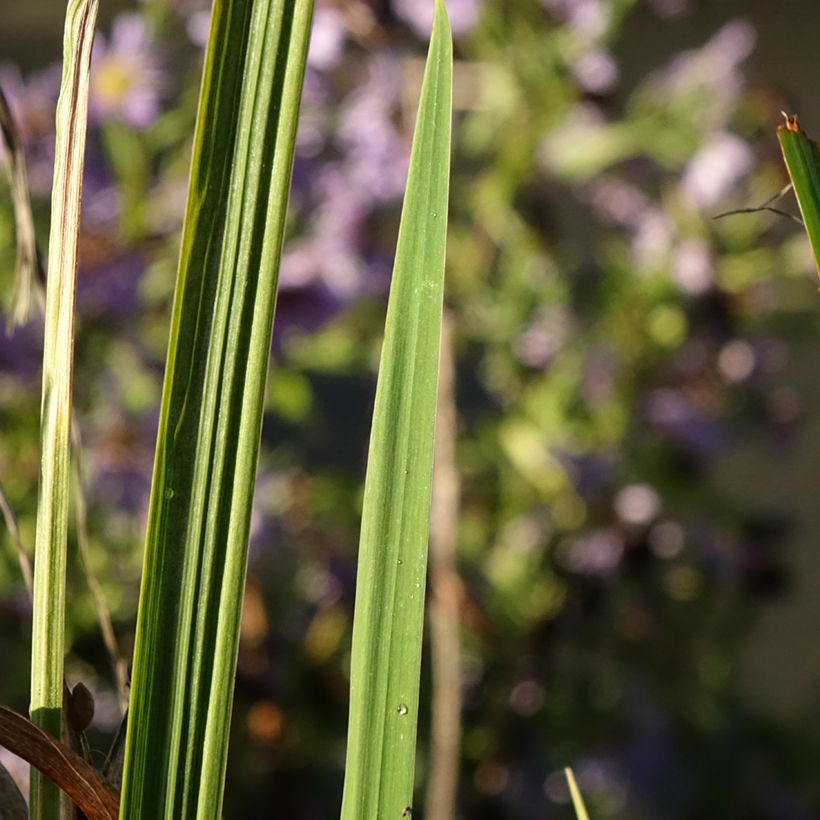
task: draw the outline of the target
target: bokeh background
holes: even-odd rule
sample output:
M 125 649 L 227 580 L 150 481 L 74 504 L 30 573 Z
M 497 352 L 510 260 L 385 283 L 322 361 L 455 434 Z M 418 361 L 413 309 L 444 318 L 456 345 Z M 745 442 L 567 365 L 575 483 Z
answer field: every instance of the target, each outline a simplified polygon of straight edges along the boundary
M 817 40 L 820 6 L 804 0 L 447 0 L 456 36 L 454 152 L 446 298 L 455 364 L 455 456 L 460 483 L 456 584 L 461 630 L 462 733 L 457 817 L 485 820 L 572 816 L 561 768 L 572 764 L 594 818 L 737 818 L 788 820 L 820 817 L 820 647 L 820 510 L 815 499 L 820 467 L 820 294 L 807 242 L 798 225 L 764 212 L 713 220 L 720 211 L 761 203 L 787 182 L 774 133 L 783 110 L 799 112 L 803 126 L 820 134 Z M 432 2 L 417 0 L 317 0 L 274 337 L 240 653 L 225 818 L 335 817 L 341 798 L 356 547 L 366 446 L 389 276 Z M 156 422 L 208 4 L 205 0 L 104 1 L 95 49 L 80 264 L 75 399 L 83 437 L 92 567 L 102 584 L 125 657 L 131 649 Z M 29 0 L 4 7 L 0 29 L 0 80 L 23 130 L 40 242 L 46 243 L 63 3 Z M 0 337 L 0 477 L 28 545 L 33 542 L 38 456 L 40 320 Z M 97 705 L 90 739 L 100 761 L 120 721 L 116 693 L 85 572 L 75 555 L 70 570 L 68 676 L 92 689 Z M 0 530 L 0 702 L 26 711 L 31 613 L 11 539 Z M 7 312 L 13 287 L 14 225 L 6 184 L 0 185 L 0 309 Z M 430 760 L 430 663 L 425 654 L 416 817 L 422 817 Z

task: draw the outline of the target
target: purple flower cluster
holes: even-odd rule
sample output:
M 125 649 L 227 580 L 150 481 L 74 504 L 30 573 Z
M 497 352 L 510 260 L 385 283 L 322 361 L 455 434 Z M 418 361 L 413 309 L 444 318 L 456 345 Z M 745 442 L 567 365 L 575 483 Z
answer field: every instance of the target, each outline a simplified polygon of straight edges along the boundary
M 161 99 L 167 88 L 167 78 L 163 70 L 158 47 L 143 16 L 136 13 L 124 13 L 115 19 L 108 39 L 103 35 L 97 35 L 93 52 L 89 100 L 89 114 L 91 122 L 103 123 L 110 120 L 121 121 L 136 129 L 145 129 L 155 121 L 161 109 Z

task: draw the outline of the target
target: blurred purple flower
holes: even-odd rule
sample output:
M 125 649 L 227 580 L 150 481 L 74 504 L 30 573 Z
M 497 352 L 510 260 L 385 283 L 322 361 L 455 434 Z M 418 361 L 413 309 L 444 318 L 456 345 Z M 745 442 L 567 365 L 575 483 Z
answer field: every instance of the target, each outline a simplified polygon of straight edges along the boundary
M 27 762 L 8 751 L 4 748 L 0 746 L 0 763 L 7 771 L 17 786 L 23 796 L 27 795 L 29 790 L 29 778 L 30 768 Z M 8 816 L 11 816 L 11 805 L 4 806 L 4 817 L 6 809 L 10 812 Z M 7 798 L 10 804 L 12 799 Z
M 748 342 L 742 339 L 733 339 L 723 346 L 717 358 L 718 368 L 728 383 L 741 383 L 747 380 L 755 370 L 757 363 L 757 355 L 753 346 Z
M 434 7 L 434 0 L 393 0 L 393 8 L 396 14 L 403 20 L 423 39 L 429 38 L 432 26 Z M 454 37 L 466 36 L 473 29 L 477 22 L 485 0 L 448 0 L 447 8 Z
M 551 363 L 554 357 L 564 345 L 570 330 L 570 321 L 566 311 L 558 308 L 540 311 L 533 322 L 517 339 L 514 346 L 516 355 L 521 363 L 530 368 L 538 370 L 546 369 Z
M 589 800 L 605 806 L 607 810 L 606 814 L 612 816 L 622 810 L 626 804 L 629 790 L 620 762 L 615 756 L 607 758 L 599 756 L 584 758 L 576 768 L 576 776 L 578 785 L 583 794 L 589 795 Z
M 345 290 L 343 284 L 335 274 L 346 267 L 349 273 L 344 278 L 355 280 L 353 288 L 360 278 L 349 271 L 357 263 L 352 254 L 346 250 L 323 245 L 317 240 L 306 240 L 298 246 L 289 250 L 283 258 L 280 276 L 277 316 L 274 326 L 274 349 L 296 328 L 306 332 L 315 331 L 336 314 L 353 298 L 354 292 Z
M 13 335 L 8 335 L 4 332 L 0 332 L 0 374 L 13 374 L 27 383 L 36 384 L 40 377 L 43 343 L 43 328 L 42 321 L 39 316 L 36 320 L 15 329 Z M 5 317 L 1 317 L 0 322 L 5 323 Z
M 112 416 L 106 425 L 96 425 L 86 437 L 87 451 L 92 455 L 89 466 L 91 496 L 95 503 L 107 508 L 137 515 L 144 520 L 147 515 L 154 447 L 158 420 L 155 410 L 137 415 L 130 415 L 126 418 L 120 415 Z M 120 389 L 109 375 L 106 386 L 110 395 L 117 395 Z
M 33 194 L 45 197 L 50 195 L 53 173 L 55 115 L 60 84 L 61 68 L 59 64 L 54 64 L 24 79 L 15 67 L 0 68 L 0 82 L 6 94 L 13 114 L 21 132 L 26 156 L 29 184 Z
M 683 192 L 695 208 L 702 209 L 712 207 L 724 197 L 734 184 L 751 170 L 754 162 L 753 152 L 747 143 L 731 133 L 720 131 L 712 136 L 709 142 L 698 150 L 687 166 L 684 172 L 681 185 Z
M 293 302 L 298 292 L 311 293 L 328 309 L 337 309 L 369 287 L 385 278 L 390 262 L 374 243 L 369 223 L 375 211 L 398 200 L 403 192 L 407 170 L 409 141 L 394 122 L 401 81 L 401 66 L 392 55 L 383 54 L 374 59 L 362 85 L 353 90 L 340 108 L 338 127 L 332 140 L 324 85 L 315 74 L 309 98 L 311 128 L 300 133 L 301 156 L 297 158 L 294 174 L 295 199 L 307 219 L 302 240 L 288 247 L 283 262 L 281 284 Z M 331 161 L 322 161 L 322 155 L 331 151 L 337 156 Z
M 624 542 L 622 536 L 613 529 L 600 529 L 585 534 L 571 542 L 568 546 L 563 556 L 562 562 L 567 569 L 580 575 L 591 576 L 605 576 L 611 574 L 619 564 L 624 550 Z
M 56 102 L 59 91 L 61 75 L 61 66 L 55 63 L 35 73 L 24 79 L 16 66 L 6 65 L 0 68 L 0 82 L 7 97 L 24 143 L 28 144 L 33 140 L 46 135 L 53 135 L 54 129 Z
M 596 94 L 602 94 L 609 91 L 616 85 L 619 78 L 619 70 L 617 64 L 609 52 L 599 48 L 595 48 L 582 55 L 575 63 L 573 67 L 573 72 L 580 86 L 589 93 Z
M 724 433 L 717 421 L 703 408 L 698 407 L 683 391 L 670 388 L 661 388 L 652 392 L 648 399 L 646 413 L 649 422 L 665 430 L 695 456 L 704 457 L 714 452 L 723 444 L 725 437 Z
M 394 117 L 401 87 L 401 66 L 395 57 L 388 55 L 377 55 L 369 65 L 366 82 L 353 93 L 341 112 L 338 134 L 340 145 L 345 155 L 345 170 L 348 186 L 365 194 L 375 202 L 384 202 L 399 198 L 403 193 L 407 170 L 409 141 L 394 124 Z
M 355 298 L 366 292 L 382 293 L 389 279 L 390 252 L 382 247 L 379 231 L 374 229 L 374 215 L 385 206 L 392 207 L 403 194 L 408 163 L 409 137 L 396 125 L 402 78 L 400 62 L 393 54 L 383 53 L 370 60 L 363 82 L 352 90 L 339 106 L 335 124 L 327 82 L 321 72 L 313 71 L 307 74 L 294 171 L 292 208 L 301 226 L 301 238 L 287 246 L 280 275 L 281 295 L 279 317 L 274 332 L 278 338 L 295 324 L 314 328 Z M 333 14 L 316 24 L 329 26 L 331 39 L 345 36 L 341 16 Z
M 122 121 L 137 129 L 144 129 L 151 125 L 159 114 L 161 97 L 167 86 L 155 41 L 142 16 L 136 13 L 124 13 L 117 17 L 112 27 L 110 42 L 99 34 L 93 55 L 89 103 L 90 118 L 98 122 L 113 119 Z
M 26 156 L 29 181 L 32 194 L 45 199 L 50 198 L 53 174 L 55 133 L 54 126 L 61 71 L 60 66 L 55 64 L 24 79 L 15 68 L 0 68 L 0 81 L 22 134 Z M 98 142 L 92 135 L 89 139 L 84 167 L 83 218 L 98 227 L 111 225 L 118 217 L 118 195 Z
M 610 5 L 599 0 L 541 0 L 544 7 L 555 17 L 571 29 L 573 34 L 572 71 L 579 86 L 585 91 L 591 94 L 603 94 L 611 91 L 618 81 L 620 72 L 616 62 L 610 53 L 603 47 L 606 36 L 612 25 L 612 11 Z
M 674 237 L 674 229 L 669 217 L 660 208 L 648 208 L 642 215 L 636 227 L 632 244 L 632 252 L 637 266 L 643 269 L 650 268 L 663 263 L 671 249 Z
M 601 0 L 541 0 L 543 6 L 560 20 L 567 23 L 580 37 L 587 41 L 597 40 L 603 36 L 609 24 L 609 10 Z
M 326 75 L 317 71 L 308 70 L 305 74 L 299 120 L 297 128 L 296 151 L 292 184 L 291 207 L 297 207 L 301 199 L 309 196 L 318 168 L 328 163 L 323 153 L 328 146 L 335 129 L 335 100 L 328 83 Z
M 675 250 L 672 265 L 672 277 L 681 290 L 688 294 L 697 295 L 706 293 L 714 286 L 715 274 L 713 261 L 708 244 L 701 239 L 692 238 L 681 241 Z
M 145 268 L 145 259 L 135 254 L 121 253 L 104 234 L 93 234 L 85 232 L 81 234 L 80 249 L 80 271 L 77 284 L 77 296 L 78 310 L 85 319 L 93 318 L 108 319 L 128 316 L 137 308 L 139 280 Z
M 359 280 L 359 270 L 347 247 L 324 237 L 304 240 L 290 244 L 283 260 L 280 278 L 280 288 L 286 291 L 303 289 L 319 284 L 325 285 L 330 291 L 342 296 L 351 295 L 357 288 Z
M 632 251 L 636 266 L 640 269 L 664 264 L 673 245 L 674 237 L 673 225 L 664 211 L 652 205 L 644 193 L 631 183 L 611 175 L 603 175 L 588 184 L 584 190 L 584 197 L 601 218 L 622 226 L 631 233 Z
M 257 479 L 254 491 L 249 538 L 249 547 L 250 561 L 256 565 L 270 550 L 278 541 L 279 520 L 269 508 L 269 499 L 281 496 L 284 492 L 285 481 L 283 476 L 266 472 L 261 472 Z
M 756 43 L 756 33 L 750 24 L 741 20 L 735 20 L 724 26 L 700 48 L 681 53 L 669 65 L 649 86 L 651 93 L 660 100 L 678 100 L 680 105 L 689 99 L 700 108 L 699 116 L 706 134 L 716 130 L 727 122 L 736 109 L 733 103 L 744 86 L 744 77 L 739 64 L 750 55 Z
M 686 541 L 686 531 L 677 521 L 667 519 L 655 523 L 649 531 L 647 540 L 650 549 L 657 558 L 667 560 L 677 557 L 683 551 Z
M 87 144 L 84 168 L 82 212 L 83 228 L 96 232 L 109 231 L 116 226 L 120 215 L 120 193 L 110 171 L 99 140 L 92 134 Z
M 562 465 L 571 477 L 573 486 L 576 493 L 582 500 L 589 502 L 606 490 L 613 480 L 618 462 L 617 456 L 610 452 L 593 452 L 585 455 L 571 455 L 561 454 L 559 458 Z
M 193 44 L 201 48 L 206 46 L 210 30 L 211 11 L 207 9 L 202 9 L 194 11 L 188 18 L 186 26 L 186 33 Z
M 308 57 L 308 66 L 314 70 L 325 71 L 332 69 L 337 65 L 344 52 L 344 46 L 347 32 L 344 17 L 336 8 L 322 6 L 317 8 L 314 15 Z
M 659 513 L 661 502 L 660 496 L 654 488 L 646 484 L 631 484 L 620 489 L 616 495 L 613 504 L 614 509 L 620 520 L 626 524 L 636 526 L 648 525 Z
M 583 190 L 584 198 L 601 218 L 627 228 L 637 228 L 649 206 L 649 199 L 640 189 L 630 182 L 609 174 L 601 174 L 591 180 Z

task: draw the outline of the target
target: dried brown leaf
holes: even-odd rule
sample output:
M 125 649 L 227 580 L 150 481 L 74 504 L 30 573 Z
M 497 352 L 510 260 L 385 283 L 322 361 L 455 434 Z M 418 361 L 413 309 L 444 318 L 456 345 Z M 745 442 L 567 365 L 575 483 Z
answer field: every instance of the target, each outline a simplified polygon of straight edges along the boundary
M 90 820 L 118 820 L 119 802 L 117 794 L 107 786 L 98 772 L 67 747 L 47 734 L 24 717 L 5 707 L 0 706 L 0 744 L 33 766 L 66 793 Z

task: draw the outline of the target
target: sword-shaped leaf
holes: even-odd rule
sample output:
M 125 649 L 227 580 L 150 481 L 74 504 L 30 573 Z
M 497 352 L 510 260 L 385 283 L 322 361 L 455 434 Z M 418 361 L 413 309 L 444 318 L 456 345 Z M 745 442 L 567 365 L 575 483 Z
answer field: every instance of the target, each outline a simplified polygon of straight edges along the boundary
M 362 519 L 353 636 L 348 742 L 342 820 L 400 820 L 411 816 L 430 503 L 448 199 L 451 120 L 452 42 L 444 3 L 437 1 L 411 156 L 388 307 L 371 435 Z
M 162 402 L 146 539 L 146 549 L 136 637 L 120 816 L 127 819 L 164 818 L 207 820 L 220 817 L 247 554 L 247 546 L 278 274 L 313 0 L 215 0 L 206 55 Z

